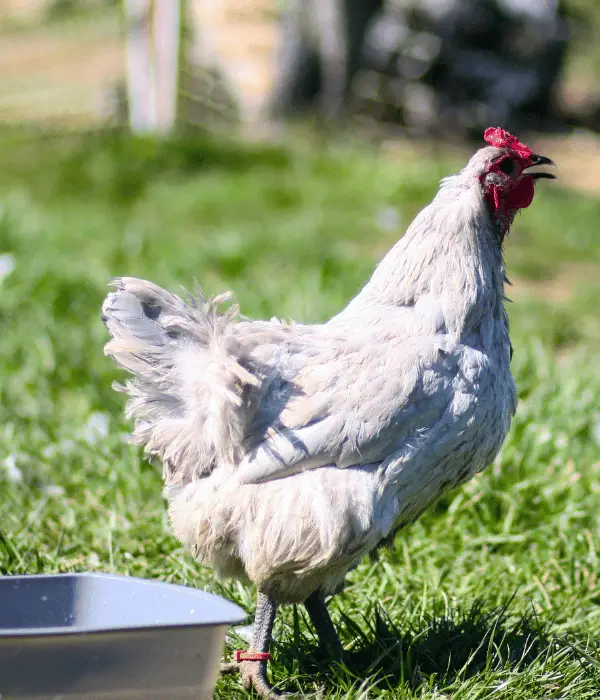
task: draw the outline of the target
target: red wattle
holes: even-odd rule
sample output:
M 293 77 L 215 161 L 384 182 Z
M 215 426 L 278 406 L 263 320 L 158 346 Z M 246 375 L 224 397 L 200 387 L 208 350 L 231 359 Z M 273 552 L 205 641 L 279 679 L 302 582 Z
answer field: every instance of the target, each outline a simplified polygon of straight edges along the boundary
M 534 195 L 534 182 L 532 177 L 526 175 L 519 180 L 512 188 L 502 188 L 497 185 L 493 185 L 487 188 L 485 192 L 485 196 L 488 202 L 493 218 L 504 226 L 506 230 L 502 231 L 502 238 L 505 234 L 508 226 L 508 220 L 504 218 L 508 213 L 513 213 L 520 209 L 528 207 L 532 202 Z
M 508 210 L 515 210 L 528 207 L 532 202 L 534 195 L 534 184 L 532 176 L 523 176 L 515 186 L 507 191 L 505 197 L 505 208 Z

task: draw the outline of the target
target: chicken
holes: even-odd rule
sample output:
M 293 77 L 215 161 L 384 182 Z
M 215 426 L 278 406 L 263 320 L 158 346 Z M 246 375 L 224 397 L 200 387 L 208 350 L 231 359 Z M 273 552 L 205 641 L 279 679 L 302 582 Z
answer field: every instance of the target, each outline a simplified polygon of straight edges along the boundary
M 162 461 L 166 499 L 173 532 L 201 562 L 223 576 L 257 584 L 257 607 L 250 649 L 236 654 L 244 684 L 264 696 L 278 694 L 266 679 L 268 653 L 277 606 L 284 603 L 304 603 L 324 649 L 339 658 L 343 650 L 324 601 L 343 587 L 345 575 L 384 539 L 415 520 L 441 495 L 467 480 L 494 460 L 507 434 L 516 406 L 516 391 L 510 368 L 511 348 L 504 298 L 505 271 L 501 247 L 517 211 L 531 204 L 536 179 L 555 177 L 547 172 L 530 172 L 529 167 L 551 163 L 498 127 L 484 132 L 488 146 L 479 149 L 460 173 L 444 179 L 434 200 L 418 216 L 380 264 L 362 290 L 340 313 L 321 326 L 239 318 L 236 306 L 220 313 L 228 294 L 207 301 L 199 290 L 185 301 L 147 281 L 120 277 L 103 304 L 103 318 L 112 337 L 104 351 L 133 375 L 120 389 L 128 394 L 127 415 L 135 420 L 134 440 Z

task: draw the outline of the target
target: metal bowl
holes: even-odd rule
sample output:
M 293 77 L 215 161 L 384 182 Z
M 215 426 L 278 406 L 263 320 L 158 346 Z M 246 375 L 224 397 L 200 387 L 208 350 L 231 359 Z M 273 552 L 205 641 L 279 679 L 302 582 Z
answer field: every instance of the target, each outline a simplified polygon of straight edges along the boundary
M 181 586 L 114 575 L 85 573 L 77 574 L 0 577 L 0 699 L 5 700 L 152 700 L 209 700 L 214 690 L 227 626 L 242 622 L 246 615 L 240 608 L 216 595 Z

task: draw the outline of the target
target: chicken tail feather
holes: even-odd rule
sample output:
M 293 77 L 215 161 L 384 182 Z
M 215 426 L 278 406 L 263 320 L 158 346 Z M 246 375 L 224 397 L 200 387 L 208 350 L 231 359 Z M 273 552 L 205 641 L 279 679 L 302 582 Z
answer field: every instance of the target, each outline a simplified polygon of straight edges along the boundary
M 216 463 L 235 463 L 238 459 L 244 432 L 243 412 L 240 408 L 245 387 L 258 384 L 260 380 L 244 366 L 242 352 L 232 331 L 238 311 L 234 305 L 221 314 L 218 307 L 232 297 L 228 293 L 207 300 L 199 289 L 185 301 L 148 281 L 126 277 L 114 280 L 115 291 L 107 296 L 102 308 L 102 317 L 112 337 L 105 347 L 105 354 L 114 358 L 115 362 L 134 376 L 116 388 L 128 394 L 127 416 L 135 419 L 134 441 L 143 445 L 148 454 L 157 456 L 162 460 L 165 483 L 170 487 L 210 474 Z

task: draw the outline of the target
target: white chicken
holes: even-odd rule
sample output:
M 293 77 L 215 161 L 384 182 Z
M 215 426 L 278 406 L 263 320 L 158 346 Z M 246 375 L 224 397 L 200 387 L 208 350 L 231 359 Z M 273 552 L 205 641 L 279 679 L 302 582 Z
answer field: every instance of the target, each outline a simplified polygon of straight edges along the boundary
M 511 347 L 504 303 L 505 271 L 501 246 L 517 211 L 532 203 L 535 179 L 554 175 L 529 171 L 530 166 L 553 164 L 498 127 L 484 132 L 488 145 L 477 152 L 459 174 L 443 180 L 434 201 L 422 211 L 376 269 L 368 283 L 343 311 L 322 326 L 238 319 L 236 307 L 218 312 L 228 294 L 206 301 L 200 292 L 186 302 L 148 281 L 120 277 L 103 305 L 103 318 L 112 337 L 104 351 L 134 376 L 120 389 L 128 393 L 127 415 L 135 420 L 134 440 L 161 459 L 172 530 L 200 561 L 222 575 L 256 583 L 259 592 L 251 646 L 236 658 L 245 684 L 264 696 L 277 695 L 266 675 L 273 624 L 278 604 L 302 601 L 325 649 L 338 656 L 343 651 L 324 599 L 342 588 L 347 572 L 390 533 L 414 521 L 435 500 L 491 463 L 506 437 L 516 406 L 516 391 L 510 368 Z

